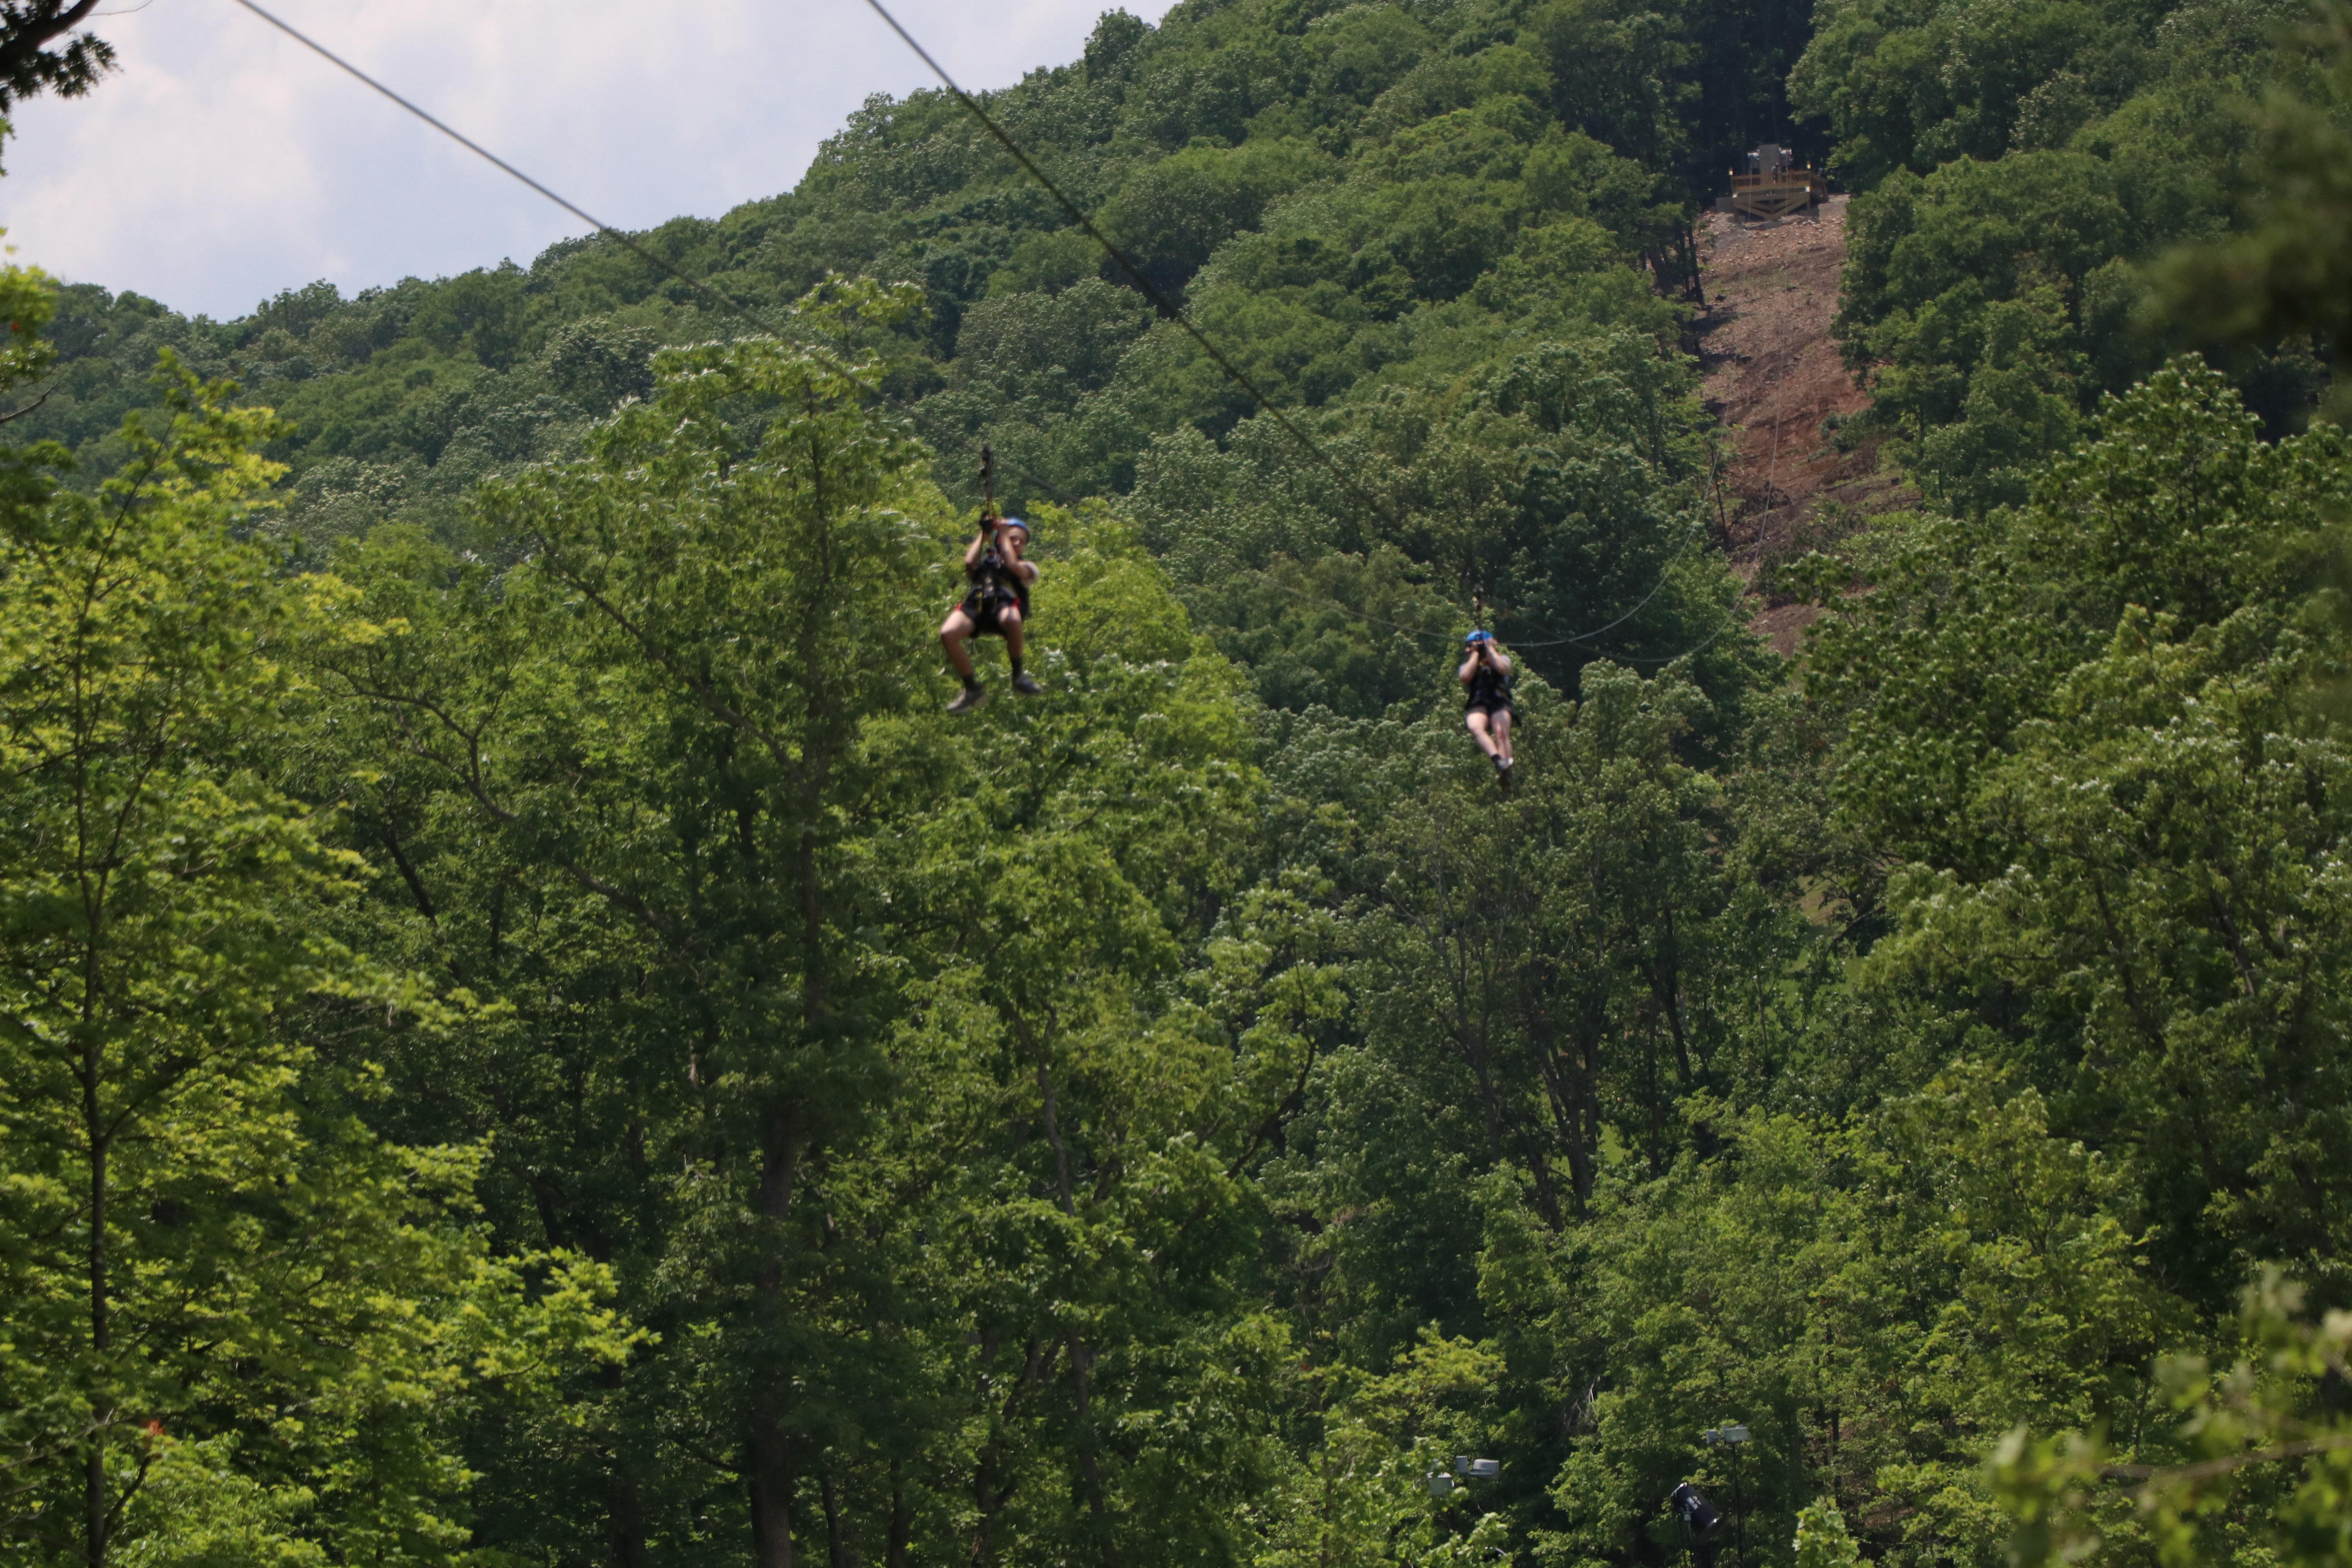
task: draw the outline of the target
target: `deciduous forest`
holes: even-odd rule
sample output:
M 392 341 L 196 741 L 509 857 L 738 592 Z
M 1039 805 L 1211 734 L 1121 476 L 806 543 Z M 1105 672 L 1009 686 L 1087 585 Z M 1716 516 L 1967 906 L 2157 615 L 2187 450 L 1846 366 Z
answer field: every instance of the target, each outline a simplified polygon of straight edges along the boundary
M 786 195 L 433 281 L 289 288 L 233 322 L 7 266 L 0 453 L 0 1564 L 1192 1568 L 1962 1568 L 2352 1563 L 2352 9 L 2296 0 L 1183 0 L 1156 26 L 1109 11 L 1083 52 L 980 102 L 1176 310 L 1176 321 L 946 91 L 869 100 Z M 1750 629 L 1764 594 L 1701 379 L 1706 213 L 1741 153 L 1790 143 L 1850 200 L 1834 341 L 1869 406 L 1832 434 L 1890 477 L 1878 510 L 1821 509 L 1769 586 L 1811 618 L 1790 654 Z M 982 644 L 986 709 L 952 719 L 938 619 L 962 592 L 983 447 L 1035 543 L 1027 698 Z M 104 95 L 115 65 L 86 2 L 0 6 L 0 97 Z M 1517 662 L 1517 763 L 1505 788 L 1465 734 L 1456 663 L 1481 617 Z

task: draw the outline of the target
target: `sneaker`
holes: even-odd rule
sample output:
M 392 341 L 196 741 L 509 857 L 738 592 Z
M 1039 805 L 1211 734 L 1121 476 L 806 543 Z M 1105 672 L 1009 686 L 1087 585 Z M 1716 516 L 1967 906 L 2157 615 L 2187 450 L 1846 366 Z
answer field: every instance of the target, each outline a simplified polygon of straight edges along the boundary
M 1495 761 L 1496 771 L 1499 785 L 1507 790 L 1510 787 L 1512 781 L 1512 763 L 1509 760 L 1497 757 Z
M 971 686 L 964 689 L 947 707 L 946 712 L 950 715 L 959 715 L 973 711 L 984 705 L 988 696 L 983 687 Z
M 1024 670 L 1012 676 L 1011 688 L 1018 694 L 1027 696 L 1042 694 L 1044 688 L 1035 679 Z

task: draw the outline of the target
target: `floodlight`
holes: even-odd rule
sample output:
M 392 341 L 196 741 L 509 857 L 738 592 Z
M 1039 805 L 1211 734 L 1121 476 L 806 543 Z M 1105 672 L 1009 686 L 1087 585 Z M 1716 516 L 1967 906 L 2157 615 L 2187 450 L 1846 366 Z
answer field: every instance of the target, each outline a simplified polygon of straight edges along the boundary
M 1429 1493 L 1434 1498 L 1444 1498 L 1449 1496 L 1455 1489 L 1455 1482 L 1452 1477 L 1442 1473 L 1434 1473 L 1426 1478 Z
M 1723 1521 L 1720 1514 L 1692 1483 L 1685 1481 L 1675 1489 L 1667 1500 L 1678 1514 L 1695 1542 L 1703 1542 L 1719 1529 Z

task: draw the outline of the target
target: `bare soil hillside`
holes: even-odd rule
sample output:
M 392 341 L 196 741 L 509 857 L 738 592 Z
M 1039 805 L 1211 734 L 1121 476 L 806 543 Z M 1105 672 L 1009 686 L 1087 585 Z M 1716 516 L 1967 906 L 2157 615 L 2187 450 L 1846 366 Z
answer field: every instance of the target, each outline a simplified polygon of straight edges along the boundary
M 1711 213 L 1701 237 L 1702 279 L 1709 303 L 1697 322 L 1707 405 L 1727 429 L 1730 461 L 1725 477 L 1727 548 L 1750 583 L 1769 590 L 1770 568 L 1850 531 L 1863 515 L 1903 504 L 1909 499 L 1895 475 L 1881 471 L 1876 441 L 1840 450 L 1834 424 L 1868 405 L 1830 336 L 1844 257 L 1845 197 L 1833 197 L 1813 215 L 1758 225 Z M 1789 654 L 1815 612 L 1764 590 L 1759 594 L 1755 627 Z

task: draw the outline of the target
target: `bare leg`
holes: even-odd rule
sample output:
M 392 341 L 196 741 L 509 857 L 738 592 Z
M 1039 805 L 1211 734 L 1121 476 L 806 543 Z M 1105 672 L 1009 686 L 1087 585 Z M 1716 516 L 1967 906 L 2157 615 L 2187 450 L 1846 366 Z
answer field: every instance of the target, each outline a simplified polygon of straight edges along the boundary
M 969 646 L 975 629 L 972 622 L 960 607 L 950 614 L 940 628 L 940 637 L 944 650 L 960 679 L 968 681 L 973 678 L 974 667 Z
M 1515 761 L 1511 735 L 1511 714 L 1507 709 L 1493 714 L 1491 720 L 1493 736 L 1496 752 L 1507 763 Z
M 948 706 L 947 712 L 951 715 L 968 714 L 986 703 L 986 692 L 976 676 L 970 645 L 976 629 L 971 617 L 960 607 L 947 618 L 940 630 L 941 644 L 961 679 L 962 689 Z
M 1501 755 L 1489 731 L 1488 714 L 1482 710 L 1472 710 L 1465 716 L 1465 724 L 1483 754 L 1492 760 Z
M 1044 688 L 1024 667 L 1024 653 L 1025 643 L 1025 629 L 1022 614 L 1016 606 L 1008 604 L 999 606 L 997 617 L 998 630 L 1006 641 L 1013 691 L 1020 696 L 1035 696 L 1043 693 Z

